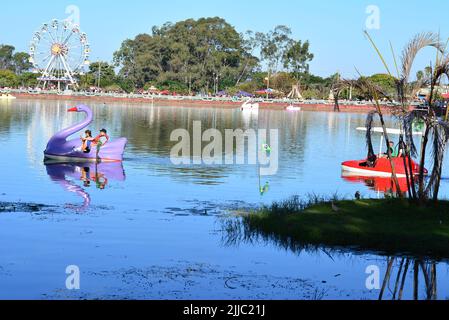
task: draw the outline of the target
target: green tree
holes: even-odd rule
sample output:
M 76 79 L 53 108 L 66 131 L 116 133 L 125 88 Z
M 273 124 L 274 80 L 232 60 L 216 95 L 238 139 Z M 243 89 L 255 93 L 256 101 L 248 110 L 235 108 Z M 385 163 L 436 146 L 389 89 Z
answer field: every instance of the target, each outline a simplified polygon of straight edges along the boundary
M 107 63 L 108 62 L 104 62 L 98 61 L 100 62 L 94 62 L 90 64 L 89 69 L 88 75 L 87 79 L 89 80 L 88 84 L 91 86 L 99 86 L 103 88 L 113 85 L 116 81 L 116 74 L 113 66 Z
M 416 75 L 417 80 L 420 81 L 424 79 L 425 75 L 423 71 L 418 71 Z
M 6 69 L 14 71 L 15 73 L 19 75 L 30 70 L 32 68 L 32 64 L 29 61 L 30 56 L 26 53 L 22 52 L 15 52 L 15 47 L 8 45 L 0 45 L 0 69 Z
M 280 25 L 275 27 L 274 29 L 266 34 L 261 33 L 257 33 L 257 39 L 260 44 L 261 52 L 261 57 L 263 61 L 267 62 L 269 72 L 276 73 L 292 41 L 291 37 L 291 29 L 286 26 Z
M 28 61 L 30 57 L 28 53 L 20 52 L 18 52 L 14 54 L 12 58 L 12 62 L 13 70 L 19 75 L 23 74 L 24 72 L 28 72 L 32 68 L 32 64 Z
M 116 79 L 116 84 L 124 91 L 128 93 L 132 93 L 134 91 L 135 87 L 134 83 L 129 79 L 124 77 L 118 76 Z
M 283 93 L 285 95 L 287 95 L 291 90 L 293 85 L 295 84 L 296 80 L 292 75 L 286 72 L 280 72 L 273 76 L 271 82 L 271 87 L 276 90 Z
M 369 80 L 376 85 L 377 85 L 383 89 L 385 93 L 389 95 L 390 96 L 395 96 L 397 91 L 396 80 L 394 77 L 387 74 L 376 74 L 371 76 L 367 79 Z
M 309 71 L 309 62 L 313 61 L 314 55 L 308 51 L 310 45 L 308 41 L 303 43 L 299 40 L 300 41 L 292 41 L 285 52 L 283 58 L 284 63 L 284 67 L 288 70 L 293 74 L 297 81 L 299 81 L 301 77 L 301 74 Z
M 90 73 L 87 73 L 79 77 L 79 87 L 84 90 L 88 89 L 93 86 L 95 85 L 96 76 Z
M 123 42 L 121 47 L 114 55 L 115 65 L 120 67 L 120 75 L 132 81 L 135 86 L 141 88 L 148 82 L 163 84 L 169 81 L 176 82 L 193 90 L 209 91 L 213 89 L 218 90 L 222 89 L 229 84 L 234 84 L 246 78 L 254 61 L 252 56 L 245 47 L 243 38 L 234 28 L 223 19 L 217 17 L 213 18 L 202 18 L 198 20 L 190 19 L 173 24 L 168 22 L 160 27 L 153 27 L 151 35 L 145 34 L 138 35 L 134 40 L 127 40 Z
M 238 90 L 236 91 L 244 91 L 250 93 L 254 93 L 262 88 L 264 88 L 265 84 L 265 79 L 267 78 L 268 74 L 267 72 L 254 72 L 251 76 L 251 78 L 237 86 Z
M 38 81 L 37 79 L 39 75 L 36 74 L 31 72 L 22 72 L 18 77 L 19 84 L 24 87 L 35 87 L 38 85 Z
M 13 46 L 7 45 L 0 45 L 0 69 L 4 70 L 7 69 L 12 69 L 13 67 L 13 57 L 15 49 Z
M 19 85 L 19 79 L 17 75 L 12 71 L 3 69 L 4 70 L 0 70 L 0 87 L 15 87 Z
M 255 33 L 252 31 L 247 31 L 246 33 L 241 35 L 241 37 L 243 40 L 243 47 L 244 53 L 242 66 L 243 66 L 239 77 L 238 77 L 236 85 L 238 85 L 242 79 L 247 78 L 253 73 L 258 66 L 259 62 L 258 58 L 254 56 L 254 51 L 258 48 L 260 44 Z

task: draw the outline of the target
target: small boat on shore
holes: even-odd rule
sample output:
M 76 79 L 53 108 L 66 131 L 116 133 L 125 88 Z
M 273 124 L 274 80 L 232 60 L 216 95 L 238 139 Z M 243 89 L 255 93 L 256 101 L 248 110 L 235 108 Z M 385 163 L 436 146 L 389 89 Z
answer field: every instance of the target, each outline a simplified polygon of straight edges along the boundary
M 286 111 L 294 112 L 298 112 L 302 110 L 302 108 L 297 106 L 292 105 L 288 105 L 290 106 L 286 107 Z

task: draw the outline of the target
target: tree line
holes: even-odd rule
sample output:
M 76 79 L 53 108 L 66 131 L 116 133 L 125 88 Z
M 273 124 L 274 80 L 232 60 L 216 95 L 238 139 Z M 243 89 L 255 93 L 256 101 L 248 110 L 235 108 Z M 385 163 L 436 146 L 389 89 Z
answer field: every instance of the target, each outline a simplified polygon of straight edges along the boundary
M 314 98 L 327 99 L 334 83 L 338 80 L 339 75 L 335 74 L 325 78 L 310 74 L 309 65 L 314 58 L 309 41 L 297 40 L 293 38 L 291 29 L 286 26 L 278 26 L 266 33 L 249 31 L 240 33 L 224 19 L 217 17 L 213 18 L 190 19 L 174 23 L 168 22 L 161 26 L 154 26 L 150 34 L 139 34 L 133 39 L 126 39 L 114 54 L 112 63 L 98 61 L 90 64 L 88 72 L 79 76 L 79 87 L 83 90 L 93 87 L 99 87 L 107 91 L 121 91 L 132 92 L 154 88 L 182 94 L 215 94 L 223 92 L 232 95 L 240 91 L 252 93 L 265 88 L 271 88 L 281 96 L 288 94 L 294 85 L 300 85 L 303 98 Z M 33 87 L 37 85 L 37 75 L 31 72 L 32 65 L 28 61 L 28 53 L 16 52 L 14 47 L 3 44 L 0 48 L 0 87 Z M 383 75 L 377 75 L 374 79 L 389 90 L 394 90 L 394 81 Z M 351 94 L 355 98 L 363 98 L 356 90 Z M 349 92 L 343 92 L 341 96 L 349 96 Z
M 294 40 L 291 36 L 292 32 L 287 26 L 279 26 L 267 33 L 254 32 L 238 33 L 235 28 L 223 19 L 216 17 L 212 18 L 190 19 L 176 23 L 167 23 L 159 27 L 153 27 L 151 34 L 142 34 L 133 39 L 125 40 L 121 47 L 114 55 L 114 65 L 119 68 L 119 75 L 128 79 L 139 88 L 154 86 L 185 93 L 199 92 L 204 94 L 215 93 L 226 90 L 231 92 L 246 88 L 257 89 L 268 87 L 272 76 L 282 71 L 289 75 L 288 81 L 298 80 L 300 74 L 308 72 L 313 56 L 309 51 L 309 41 Z M 252 83 L 252 87 L 247 84 Z
M 161 26 L 155 26 L 149 34 L 141 34 L 132 39 L 126 39 L 114 54 L 112 63 L 96 62 L 91 64 L 87 73 L 79 77 L 79 84 L 82 89 L 94 86 L 98 86 L 106 89 L 132 91 L 154 87 L 180 93 L 200 93 L 207 94 L 227 90 L 232 91 L 267 87 L 271 79 L 273 84 L 284 81 L 291 83 L 299 80 L 302 74 L 307 74 L 313 55 L 309 51 L 309 42 L 292 39 L 292 31 L 287 26 L 278 26 L 268 33 L 252 32 L 240 33 L 223 18 L 214 17 L 212 18 L 190 19 L 174 23 L 168 22 Z M 15 52 L 15 48 L 4 44 L 0 49 L 0 87 L 34 86 L 36 75 L 31 75 L 31 65 L 28 61 L 28 54 L 23 52 Z M 280 72 L 285 72 L 281 77 L 283 81 L 275 81 Z
M 29 55 L 24 52 L 16 52 L 15 46 L 7 45 L 0 45 L 0 87 L 5 87 L 32 86 L 37 84 L 36 75 L 31 72 L 30 71 L 32 67 L 31 63 L 29 61 Z

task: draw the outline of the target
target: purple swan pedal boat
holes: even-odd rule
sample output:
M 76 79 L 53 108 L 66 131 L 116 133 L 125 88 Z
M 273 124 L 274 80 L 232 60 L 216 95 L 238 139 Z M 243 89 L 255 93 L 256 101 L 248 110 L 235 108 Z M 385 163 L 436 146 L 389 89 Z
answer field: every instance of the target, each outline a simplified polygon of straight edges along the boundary
M 77 150 L 80 148 L 82 143 L 80 138 L 68 140 L 69 137 L 81 131 L 89 126 L 93 121 L 93 111 L 87 106 L 83 105 L 79 105 L 68 110 L 68 112 L 72 112 L 85 113 L 87 116 L 85 120 L 80 123 L 61 131 L 53 136 L 48 143 L 46 150 L 44 151 L 45 159 L 49 160 L 65 162 L 94 162 L 98 161 L 105 162 L 119 162 L 123 161 L 123 155 L 127 142 L 127 138 L 122 138 L 108 142 L 100 148 L 97 158 L 97 147 L 92 147 L 89 153 Z

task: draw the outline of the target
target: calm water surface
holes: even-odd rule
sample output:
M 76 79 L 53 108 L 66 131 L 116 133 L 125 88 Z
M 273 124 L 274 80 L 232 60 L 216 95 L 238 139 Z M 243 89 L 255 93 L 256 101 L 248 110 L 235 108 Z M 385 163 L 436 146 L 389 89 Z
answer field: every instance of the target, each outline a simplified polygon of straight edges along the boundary
M 49 138 L 57 131 L 81 120 L 83 115 L 67 114 L 66 109 L 74 103 L 63 101 L 56 102 L 18 100 L 11 103 L 0 103 L 0 143 L 2 147 L 0 190 L 0 202 L 48 205 L 41 210 L 4 210 L 0 215 L 0 298 L 50 299 L 117 298 L 169 299 L 377 299 L 380 291 L 366 289 L 366 267 L 376 265 L 380 268 L 382 281 L 390 261 L 385 257 L 373 254 L 337 253 L 323 249 L 312 252 L 290 252 L 273 242 L 259 241 L 230 244 L 223 232 L 220 217 L 240 208 L 251 208 L 295 195 L 305 197 L 309 194 L 351 196 L 358 190 L 366 197 L 378 197 L 383 188 L 381 182 L 350 181 L 341 177 L 340 163 L 345 160 L 364 158 L 364 133 L 354 130 L 365 123 L 365 115 L 309 112 L 292 113 L 277 111 L 261 111 L 258 116 L 230 110 L 161 107 L 122 104 L 94 105 L 95 121 L 90 127 L 95 132 L 104 127 L 108 129 L 112 138 L 127 137 L 129 141 L 123 165 L 44 165 L 42 153 Z M 174 144 L 170 140 L 171 131 L 180 128 L 192 130 L 192 122 L 202 120 L 203 128 L 232 129 L 280 129 L 280 161 L 278 175 L 259 179 L 258 168 L 250 165 L 214 166 L 174 166 L 168 157 Z M 431 295 L 441 299 L 449 298 L 449 277 L 447 264 L 396 259 L 391 264 L 390 288 L 384 294 L 384 299 L 392 299 L 394 290 L 398 271 L 408 270 L 405 277 L 403 298 L 413 299 L 413 272 L 417 270 L 419 277 L 419 298 L 424 299 Z M 81 291 L 68 291 L 65 286 L 66 268 L 69 264 L 79 266 L 81 273 Z M 442 196 L 449 196 L 449 184 L 444 180 Z M 270 185 L 267 193 L 260 195 L 260 185 Z M 434 277 L 437 283 L 436 292 L 428 285 Z M 82 176 L 91 178 L 89 184 L 82 180 Z

